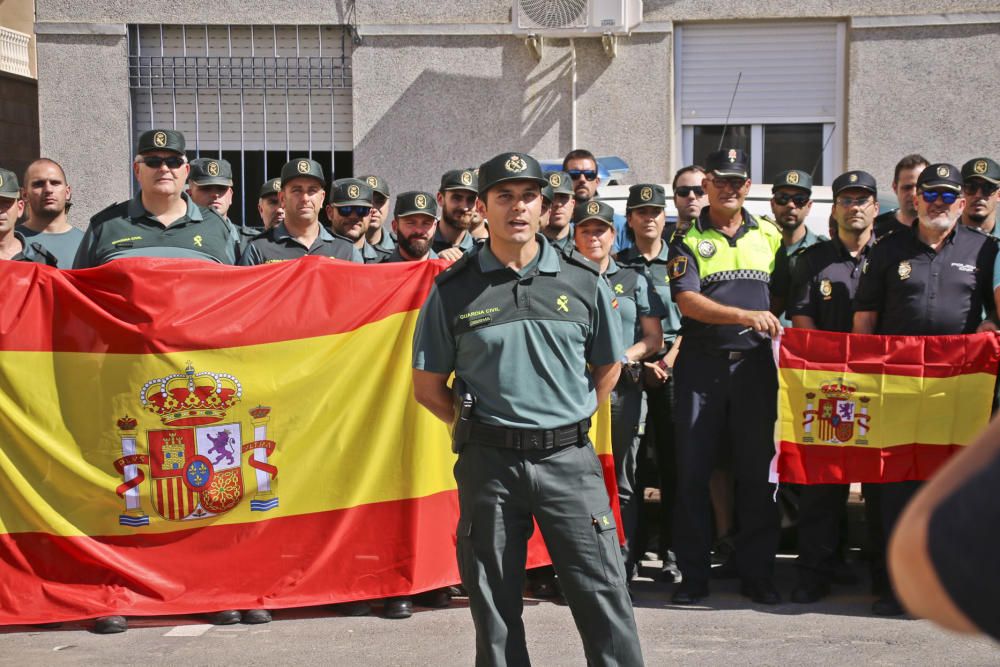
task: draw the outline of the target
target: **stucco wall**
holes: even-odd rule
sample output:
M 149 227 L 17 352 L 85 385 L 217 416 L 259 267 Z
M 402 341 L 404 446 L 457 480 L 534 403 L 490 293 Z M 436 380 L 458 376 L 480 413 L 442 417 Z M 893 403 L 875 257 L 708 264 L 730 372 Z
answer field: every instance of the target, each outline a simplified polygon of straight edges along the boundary
M 951 162 L 958 165 L 973 157 L 988 156 L 1000 160 L 1000 113 L 996 110 L 1000 96 L 1000 78 L 992 66 L 1000 41 L 1000 24 L 852 30 L 849 41 L 848 140 L 847 167 L 869 170 L 886 190 L 890 186 L 895 164 L 905 154 L 919 152 L 932 162 Z M 981 60 L 980 55 L 995 54 Z
M 128 197 L 130 172 L 127 61 L 126 39 L 123 35 L 39 35 L 39 106 L 41 154 L 62 164 L 74 191 L 74 207 L 70 222 L 84 228 L 93 214 L 110 204 Z

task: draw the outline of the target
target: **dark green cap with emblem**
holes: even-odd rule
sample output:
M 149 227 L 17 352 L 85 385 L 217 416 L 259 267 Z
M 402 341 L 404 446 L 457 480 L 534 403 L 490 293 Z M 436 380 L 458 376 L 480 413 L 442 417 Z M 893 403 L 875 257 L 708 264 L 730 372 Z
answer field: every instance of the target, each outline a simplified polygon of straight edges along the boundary
M 232 165 L 225 159 L 199 158 L 192 161 L 189 181 L 198 185 L 218 185 L 233 186 L 233 181 Z
M 339 179 L 333 182 L 330 197 L 330 203 L 335 206 L 372 206 L 373 198 L 373 190 L 367 183 L 361 180 L 352 178 L 347 178 L 343 179 Z
M 577 204 L 574 209 L 573 218 L 573 222 L 578 225 L 588 220 L 595 219 L 614 227 L 614 211 L 613 207 L 606 203 L 595 199 L 591 199 Z
M 451 190 L 466 190 L 478 193 L 478 176 L 475 169 L 456 169 L 448 171 L 442 176 L 439 191 L 443 192 Z
M 282 168 L 280 178 L 282 186 L 286 185 L 294 179 L 301 177 L 309 177 L 319 180 L 323 186 L 326 182 L 322 166 L 316 161 L 306 158 L 297 158 L 286 163 Z
M 864 171 L 858 170 L 854 170 L 843 173 L 834 180 L 832 186 L 833 195 L 835 196 L 845 189 L 854 188 L 858 188 L 866 190 L 877 195 L 877 186 L 875 178 L 870 174 Z
M 772 186 L 772 193 L 781 187 L 791 187 L 803 190 L 811 194 L 813 183 L 810 174 L 801 170 L 794 170 L 781 171 L 776 177 Z
M 418 214 L 430 215 L 436 219 L 438 218 L 438 207 L 435 196 L 429 193 L 418 191 L 409 191 L 397 195 L 394 210 L 394 217 L 400 217 Z
M 553 194 L 566 194 L 573 195 L 574 191 L 571 177 L 566 172 L 560 171 L 554 171 L 547 174 L 548 181 L 553 190 Z
M 548 182 L 537 160 L 525 153 L 509 152 L 500 154 L 479 166 L 478 192 L 481 198 L 492 187 L 502 182 L 516 180 L 528 180 L 536 182 L 540 188 Z
M 542 188 L 541 192 L 543 199 L 544 199 L 551 204 L 553 200 L 554 194 L 552 186 L 549 184 L 545 184 Z
M 964 182 L 974 178 L 979 178 L 995 184 L 1000 184 L 1000 166 L 993 159 L 983 157 L 970 160 L 962 166 L 961 175 Z
M 390 197 L 390 192 L 388 184 L 383 177 L 375 175 L 369 175 L 358 178 L 368 184 L 374 193 L 378 193 L 382 195 L 387 199 Z
M 960 170 L 956 166 L 946 163 L 932 164 L 925 168 L 917 178 L 917 189 L 938 188 L 950 189 L 959 192 L 963 183 Z
M 14 173 L 6 169 L 0 168 L 0 197 L 7 199 L 19 199 L 20 195 L 18 179 Z
M 661 185 L 649 183 L 644 183 L 631 186 L 629 189 L 629 194 L 626 205 L 626 210 L 647 206 L 665 208 L 666 204 L 666 196 L 665 189 Z
M 281 189 L 281 178 L 272 178 L 267 181 L 260 187 L 259 198 L 263 198 L 272 195 L 276 195 Z
M 142 154 L 154 151 L 168 151 L 183 155 L 185 151 L 186 144 L 184 135 L 179 131 L 171 129 L 151 129 L 141 134 L 137 143 L 137 154 Z

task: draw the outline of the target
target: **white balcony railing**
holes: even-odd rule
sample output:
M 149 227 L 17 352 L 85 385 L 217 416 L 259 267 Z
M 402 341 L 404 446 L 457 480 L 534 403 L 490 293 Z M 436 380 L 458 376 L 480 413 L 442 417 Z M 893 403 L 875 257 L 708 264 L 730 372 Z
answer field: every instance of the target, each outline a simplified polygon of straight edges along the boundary
M 29 65 L 29 47 L 30 35 L 4 27 L 0 27 L 0 71 L 7 72 L 27 77 L 31 76 Z

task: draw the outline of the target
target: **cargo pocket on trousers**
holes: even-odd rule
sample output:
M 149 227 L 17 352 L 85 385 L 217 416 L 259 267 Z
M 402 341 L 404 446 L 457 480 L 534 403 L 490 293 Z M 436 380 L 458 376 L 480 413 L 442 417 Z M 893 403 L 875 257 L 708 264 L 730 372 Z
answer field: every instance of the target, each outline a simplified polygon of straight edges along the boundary
M 472 542 L 472 521 L 464 518 L 460 518 L 457 525 L 456 534 L 456 556 L 460 576 L 464 585 L 468 586 L 467 581 L 476 575 L 468 568 L 474 558 Z
M 613 512 L 608 509 L 601 512 L 592 514 L 592 521 L 595 532 L 595 537 L 598 543 L 598 552 L 600 556 L 605 582 L 610 585 L 617 585 L 624 582 L 624 563 L 618 538 L 617 526 Z

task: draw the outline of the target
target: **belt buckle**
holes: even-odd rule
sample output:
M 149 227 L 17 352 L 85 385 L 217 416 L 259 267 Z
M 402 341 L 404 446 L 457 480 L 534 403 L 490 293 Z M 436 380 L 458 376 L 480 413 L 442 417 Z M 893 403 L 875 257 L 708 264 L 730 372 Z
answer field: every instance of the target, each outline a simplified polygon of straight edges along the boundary
M 743 352 L 739 351 L 728 351 L 728 361 L 740 361 L 743 357 Z
M 524 436 L 524 449 L 540 449 L 539 431 L 530 431 L 523 434 Z

